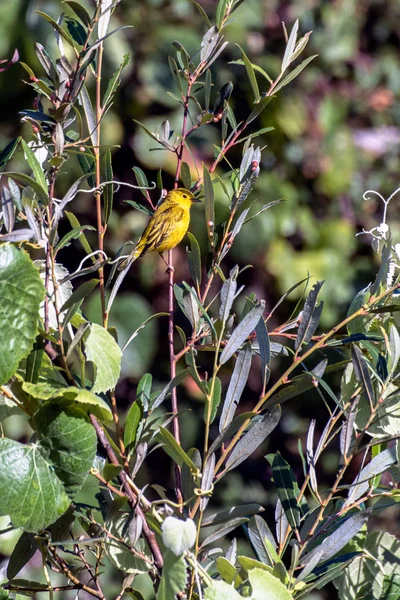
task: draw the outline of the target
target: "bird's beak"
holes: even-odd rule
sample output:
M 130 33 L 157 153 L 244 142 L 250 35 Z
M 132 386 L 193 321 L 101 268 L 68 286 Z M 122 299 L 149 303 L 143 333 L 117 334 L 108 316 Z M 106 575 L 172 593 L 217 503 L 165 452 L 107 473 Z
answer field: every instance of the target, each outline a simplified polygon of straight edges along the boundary
M 193 197 L 192 202 L 199 203 L 203 202 L 198 198 L 194 197 Z

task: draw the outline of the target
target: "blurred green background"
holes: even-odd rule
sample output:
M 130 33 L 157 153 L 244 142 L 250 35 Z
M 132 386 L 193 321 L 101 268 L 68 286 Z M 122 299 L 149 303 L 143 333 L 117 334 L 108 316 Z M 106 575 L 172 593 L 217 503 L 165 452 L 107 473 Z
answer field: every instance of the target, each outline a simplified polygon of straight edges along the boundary
M 276 129 L 256 141 L 264 148 L 260 176 L 253 194 L 257 207 L 280 198 L 285 200 L 243 228 L 225 264 L 226 273 L 235 263 L 254 265 L 239 280 L 267 302 L 268 311 L 290 286 L 310 274 L 312 281 L 326 279 L 321 295 L 325 303 L 321 326 L 326 329 L 343 317 L 353 296 L 373 278 L 378 264 L 368 236 L 355 237 L 356 233 L 380 224 L 383 207 L 374 195 L 366 202 L 362 193 L 373 188 L 387 198 L 398 186 L 400 129 L 400 64 L 399 41 L 400 5 L 396 0 L 348 0 L 321 2 L 315 0 L 277 1 L 246 0 L 224 34 L 230 45 L 213 66 L 214 96 L 229 79 L 235 85 L 230 103 L 239 122 L 252 110 L 253 97 L 243 67 L 227 63 L 240 58 L 239 43 L 253 62 L 275 77 L 279 71 L 285 45 L 281 21 L 290 29 L 296 18 L 300 19 L 300 33 L 313 32 L 303 58 L 318 53 L 318 57 L 273 100 L 261 116 L 260 127 L 272 126 Z M 191 52 L 196 52 L 206 27 L 190 0 L 120 1 L 110 26 L 133 25 L 105 41 L 104 86 L 128 51 L 133 54 L 114 105 L 103 124 L 102 142 L 113 145 L 114 179 L 135 183 L 132 166 L 140 166 L 152 182 L 161 166 L 165 187 L 171 187 L 175 166 L 172 153 L 149 151 L 155 144 L 132 122 L 135 118 L 152 129 L 166 119 L 179 127 L 181 108 L 167 92 L 176 92 L 166 61 L 176 39 Z M 110 325 L 115 325 L 122 343 L 148 315 L 167 309 L 167 280 L 164 262 L 152 255 L 135 263 L 116 303 Z M 56 18 L 67 8 L 58 2 L 15 0 L 0 3 L 0 58 L 9 58 L 17 47 L 22 60 L 41 73 L 34 51 L 34 42 L 39 41 L 47 48 L 57 52 L 51 27 L 34 12 L 39 9 Z M 147 325 L 127 350 L 117 394 L 122 410 L 133 401 L 138 378 L 149 370 L 160 387 L 168 378 L 167 321 L 163 316 Z M 323 429 L 326 412 L 316 392 L 285 405 L 279 431 L 271 437 L 269 451 L 280 449 L 301 478 L 301 464 L 297 450 L 297 438 L 303 439 L 311 417 L 317 418 L 317 429 Z M 274 498 L 270 494 L 270 473 L 262 449 L 247 462 L 244 471 L 224 477 L 217 502 L 258 501 L 267 507 L 266 519 L 272 523 Z M 18 63 L 0 76 L 0 149 L 21 132 L 29 139 L 29 127 L 21 124 L 17 111 L 33 107 L 34 91 L 21 81 L 27 76 Z M 122 202 L 127 199 L 143 201 L 141 194 L 125 188 L 116 193 L 115 209 L 106 237 L 106 250 L 112 257 L 127 239 L 138 239 L 147 217 Z M 202 405 L 195 385 L 188 380 L 179 396 L 184 415 L 183 444 L 187 448 L 196 443 Z M 193 156 L 198 167 L 212 162 L 213 144 L 219 141 L 219 124 L 211 124 L 191 139 Z M 94 199 L 80 194 L 71 207 L 82 223 L 95 224 Z M 151 468 L 158 472 L 157 482 L 171 487 L 166 460 L 160 451 L 151 457 L 143 481 L 152 477 Z M 303 289 L 299 287 L 271 318 L 271 329 L 288 319 Z M 203 207 L 193 207 L 191 228 L 206 253 L 206 234 Z M 320 479 L 328 485 L 338 463 L 334 448 L 322 456 Z M 249 410 L 259 394 L 259 375 L 256 363 L 241 408 Z M 59 255 L 69 269 L 75 269 L 84 255 L 76 242 Z M 190 280 L 183 242 L 175 252 L 177 281 Z M 56 191 L 59 196 L 80 173 L 78 163 L 71 159 Z M 389 218 L 395 239 L 399 227 L 396 197 L 389 206 Z M 85 307 L 86 315 L 94 319 L 99 310 L 99 299 L 94 294 Z M 228 210 L 226 198 L 217 195 L 217 221 L 225 218 Z M 212 20 L 215 0 L 198 0 Z M 234 166 L 241 164 L 239 149 L 228 156 Z M 185 317 L 177 315 L 177 323 L 187 331 Z M 282 362 L 274 361 L 275 374 L 282 371 Z M 329 598 L 322 593 L 314 598 Z

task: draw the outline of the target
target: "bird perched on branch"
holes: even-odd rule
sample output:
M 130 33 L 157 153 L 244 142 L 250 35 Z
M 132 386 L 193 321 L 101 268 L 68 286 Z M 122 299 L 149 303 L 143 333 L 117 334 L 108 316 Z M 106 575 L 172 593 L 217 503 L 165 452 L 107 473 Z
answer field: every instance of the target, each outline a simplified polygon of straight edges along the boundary
M 164 251 L 171 250 L 179 244 L 185 235 L 188 229 L 190 221 L 190 209 L 193 202 L 200 202 L 191 192 L 183 188 L 179 188 L 168 192 L 167 196 L 160 206 L 156 209 L 141 237 L 132 251 L 126 259 L 122 261 L 118 268 L 123 270 L 130 266 L 136 259 L 150 252 L 157 251 L 161 256 Z

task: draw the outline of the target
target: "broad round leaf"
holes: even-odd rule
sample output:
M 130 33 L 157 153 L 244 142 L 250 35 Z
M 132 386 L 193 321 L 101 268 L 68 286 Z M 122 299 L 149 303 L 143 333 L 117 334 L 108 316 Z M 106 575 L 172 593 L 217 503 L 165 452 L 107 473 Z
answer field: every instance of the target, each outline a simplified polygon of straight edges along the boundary
M 94 384 L 91 391 L 95 393 L 100 392 L 105 392 L 111 389 L 115 388 L 120 374 L 122 353 L 118 345 L 108 331 L 100 325 L 92 323 L 91 330 L 86 342 L 86 355 L 87 359 L 93 362 L 95 366 L 96 372 Z
M 32 444 L 24 445 L 16 441 L 5 438 L 0 438 L 0 485 L 2 500 L 0 506 L 1 515 L 9 515 L 14 527 L 19 527 L 31 532 L 36 532 L 41 530 L 57 520 L 68 508 L 70 501 L 61 482 L 55 473 L 51 461 L 42 456 L 40 446 Z
M 21 360 L 27 356 L 32 348 L 37 332 L 39 306 L 44 297 L 45 291 L 39 273 L 26 253 L 9 244 L 5 244 L 0 247 L 0 293 L 2 309 L 0 313 L 0 384 L 6 383 L 12 376 Z

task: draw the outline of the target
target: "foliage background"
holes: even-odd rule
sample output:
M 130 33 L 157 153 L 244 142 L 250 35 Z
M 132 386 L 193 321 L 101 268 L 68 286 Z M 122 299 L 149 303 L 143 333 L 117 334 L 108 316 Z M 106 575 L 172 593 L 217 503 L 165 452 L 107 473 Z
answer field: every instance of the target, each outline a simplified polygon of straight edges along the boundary
M 250 262 L 255 266 L 244 273 L 241 281 L 267 301 L 267 311 L 291 285 L 310 274 L 313 280 L 327 279 L 320 297 L 326 302 L 321 325 L 327 328 L 344 315 L 354 294 L 372 280 L 376 267 L 368 236 L 355 237 L 356 233 L 379 223 L 381 208 L 372 197 L 367 203 L 363 198 L 364 190 L 376 189 L 385 197 L 398 187 L 400 127 L 399 82 L 400 59 L 398 30 L 400 7 L 396 1 L 346 0 L 323 3 L 315 0 L 279 1 L 249 0 L 238 12 L 236 21 L 227 28 L 226 39 L 240 43 L 252 61 L 273 75 L 278 72 L 284 44 L 281 20 L 289 27 L 299 17 L 301 33 L 314 30 L 304 56 L 319 55 L 262 113 L 262 127 L 274 126 L 275 130 L 265 136 L 262 170 L 252 197 L 257 197 L 259 206 L 279 198 L 286 200 L 243 228 L 228 259 L 242 266 Z M 166 119 L 179 125 L 177 104 L 166 92 L 175 92 L 166 61 L 174 40 L 180 40 L 191 53 L 198 45 L 203 27 L 200 15 L 189 0 L 146 0 L 120 3 L 114 14 L 112 26 L 134 25 L 106 41 L 104 76 L 111 76 L 127 51 L 133 53 L 115 104 L 105 121 L 102 141 L 113 146 L 114 179 L 135 183 L 132 166 L 140 166 L 153 181 L 159 166 L 164 168 L 164 187 L 170 187 L 175 166 L 166 152 L 149 152 L 152 145 L 131 119 L 136 118 L 152 128 Z M 114 307 L 114 322 L 122 342 L 148 315 L 167 309 L 167 283 L 164 262 L 151 255 L 135 264 Z M 17 47 L 22 61 L 39 69 L 33 47 L 35 42 L 52 43 L 52 28 L 33 12 L 39 8 L 57 18 L 60 9 L 56 2 L 16 0 L 0 4 L 0 58 L 10 57 Z M 123 366 L 124 377 L 116 391 L 121 406 L 130 405 L 138 379 L 146 371 L 151 371 L 160 385 L 168 379 L 167 319 L 151 321 L 132 346 Z M 324 407 L 314 391 L 285 405 L 280 426 L 269 439 L 269 451 L 279 450 L 301 475 L 301 464 L 297 449 L 297 438 L 302 439 L 312 416 L 324 426 Z M 258 501 L 266 507 L 265 519 L 273 521 L 274 499 L 269 496 L 270 471 L 262 449 L 244 464 L 243 472 L 226 476 L 219 501 Z M 34 96 L 32 89 L 20 82 L 27 74 L 16 64 L 0 78 L 0 148 L 28 126 L 21 126 L 17 111 L 32 107 Z M 141 202 L 141 194 L 123 189 L 117 194 L 114 213 L 106 237 L 106 251 L 112 256 L 127 239 L 137 239 L 147 218 L 122 202 L 128 198 Z M 248 114 L 253 98 L 241 65 L 220 66 L 225 62 L 220 58 L 213 66 L 215 93 L 230 79 L 235 84 L 231 100 L 237 117 Z M 195 385 L 188 381 L 184 392 L 180 391 L 180 406 L 184 411 L 183 444 L 187 449 L 196 441 L 195 415 L 203 412 Z M 150 456 L 148 479 L 170 488 L 171 480 L 166 456 L 160 452 Z M 211 162 L 210 150 L 220 124 L 211 125 L 196 138 L 195 163 Z M 80 195 L 74 208 L 81 223 L 95 224 L 94 204 L 90 195 Z M 207 241 L 203 208 L 193 207 L 191 229 L 205 250 Z M 319 479 L 329 484 L 338 463 L 334 448 L 323 457 Z M 78 243 L 62 250 L 65 266 L 73 270 L 83 257 Z M 188 277 L 184 242 L 176 252 L 176 281 Z M 256 371 L 242 400 L 242 411 L 254 404 L 259 376 Z M 8 419 L 6 426 L 11 437 L 28 435 L 27 424 Z M 395 240 L 398 226 L 396 200 L 389 205 L 389 220 Z M 84 309 L 91 319 L 99 312 L 99 297 L 93 296 Z M 275 326 L 291 314 L 289 301 L 272 317 Z M 61 185 L 67 187 L 79 174 L 79 166 L 70 161 L 71 171 Z M 240 52 L 233 42 L 224 53 L 225 60 L 238 60 Z M 217 220 L 228 211 L 223 197 L 217 198 Z M 206 11 L 215 9 L 213 0 L 199 0 Z M 400 531 L 393 521 L 382 526 L 397 535 Z M 239 164 L 240 156 L 229 156 L 234 164 Z M 385 519 L 392 520 L 394 515 L 386 510 Z M 295 294 L 290 297 L 294 307 L 298 299 Z

